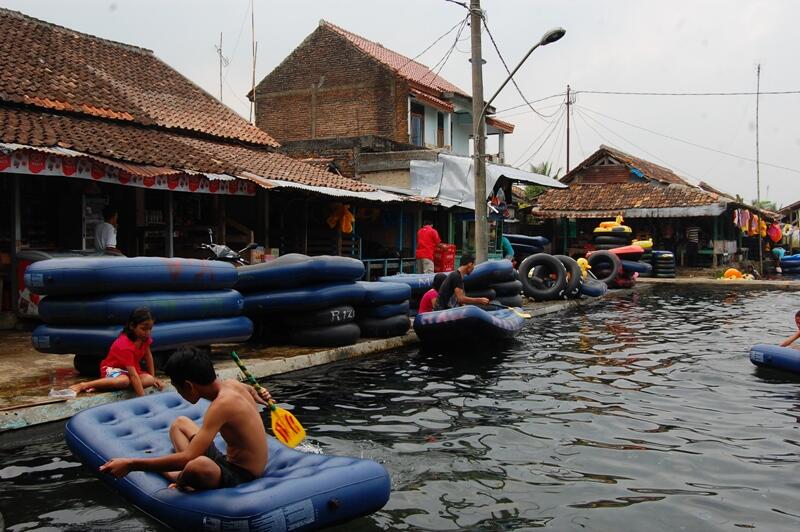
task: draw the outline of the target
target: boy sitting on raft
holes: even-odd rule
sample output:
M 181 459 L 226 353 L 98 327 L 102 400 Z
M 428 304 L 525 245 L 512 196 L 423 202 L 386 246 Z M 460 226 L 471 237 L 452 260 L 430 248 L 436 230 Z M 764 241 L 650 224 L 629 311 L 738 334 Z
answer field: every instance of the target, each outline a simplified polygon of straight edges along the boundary
M 482 297 L 475 298 L 466 296 L 464 288 L 464 277 L 472 273 L 475 267 L 475 257 L 466 253 L 461 256 L 459 268 L 449 274 L 439 289 L 437 298 L 434 305 L 434 310 L 444 310 L 458 306 L 471 304 L 476 305 L 487 305 L 491 302 L 488 298 Z
M 781 347 L 792 347 L 796 349 L 800 349 L 799 347 L 790 345 L 800 338 L 800 311 L 798 311 L 795 316 L 795 321 L 798 328 L 798 332 L 780 344 Z
M 262 476 L 267 464 L 268 450 L 265 429 L 256 403 L 268 406 L 267 401 L 272 398 L 265 388 L 261 397 L 252 387 L 235 380 L 218 380 L 212 363 L 208 356 L 195 349 L 182 349 L 173 354 L 167 362 L 164 371 L 170 378 L 172 384 L 182 397 L 194 405 L 202 398 L 211 401 L 200 427 L 187 417 L 179 416 L 170 426 L 170 438 L 176 451 L 170 455 L 153 458 L 113 458 L 98 469 L 120 479 L 132 471 L 149 471 L 160 472 L 173 483 L 171 487 L 188 490 L 203 490 L 230 487 L 251 481 Z M 227 444 L 227 455 L 223 454 L 212 441 L 218 432 Z

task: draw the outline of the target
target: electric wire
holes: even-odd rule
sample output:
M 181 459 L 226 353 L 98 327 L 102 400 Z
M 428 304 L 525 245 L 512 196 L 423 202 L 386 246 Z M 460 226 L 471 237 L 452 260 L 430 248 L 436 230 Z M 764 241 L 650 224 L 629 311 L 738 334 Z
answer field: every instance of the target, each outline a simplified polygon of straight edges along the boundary
M 755 92 L 749 92 L 745 91 L 741 92 L 644 92 L 622 91 L 583 90 L 573 92 L 577 93 L 588 94 L 611 95 L 648 96 L 743 96 L 764 95 L 787 95 L 800 94 L 800 90 L 769 91 Z
M 233 62 L 237 50 L 240 42 L 241 37 L 243 33 L 244 26 L 247 20 L 251 7 L 252 0 L 248 4 L 246 9 L 244 15 L 236 41 L 232 51 L 230 55 L 230 59 L 224 70 L 223 80 L 226 80 L 230 71 L 230 67 Z
M 698 182 L 701 181 L 697 177 L 673 164 L 635 144 L 596 119 L 582 112 L 583 107 L 575 107 L 578 113 L 583 115 L 584 119 L 590 120 L 610 133 L 623 141 L 656 160 L 659 161 L 671 169 L 677 170 L 685 175 L 690 177 Z
M 573 124 L 574 124 L 573 128 L 578 145 L 581 152 L 581 160 L 584 160 L 586 158 L 587 154 L 583 147 L 578 130 L 577 125 L 577 121 L 573 119 Z M 572 113 L 573 118 L 575 118 L 574 108 L 570 109 Z
M 566 92 L 562 92 L 555 94 L 551 95 L 541 98 L 529 101 L 532 103 L 536 103 L 550 99 L 558 97 L 562 97 L 566 95 Z M 509 111 L 528 106 L 527 102 L 522 104 L 516 105 L 511 107 L 500 110 L 495 112 L 495 116 Z
M 467 15 L 461 22 L 457 33 L 456 34 L 454 42 L 443 56 L 419 81 L 420 83 L 424 83 L 430 75 L 432 80 L 435 80 L 449 59 L 464 29 L 467 24 L 469 18 Z
M 511 71 L 506 62 L 489 28 L 485 15 L 482 14 L 481 18 L 485 29 L 496 52 L 507 73 L 520 96 L 530 109 L 532 111 L 541 118 L 549 118 L 542 114 L 533 107 L 524 94 L 515 79 L 511 75 Z
M 526 164 L 534 157 L 538 154 L 550 138 L 555 130 L 558 128 L 564 116 L 564 112 L 562 112 L 549 128 L 546 127 L 544 131 L 549 131 L 544 139 L 537 149 L 529 156 L 525 159 L 525 154 L 535 143 L 541 136 L 537 137 L 531 144 L 528 149 L 526 149 L 521 157 L 512 165 L 517 167 Z
M 581 105 L 580 109 L 596 114 L 603 117 L 650 133 L 659 136 L 678 142 L 702 149 L 750 162 L 755 163 L 755 159 L 739 155 L 689 141 L 665 134 L 619 119 L 610 116 L 593 110 Z M 762 161 L 759 161 L 759 164 L 800 174 L 800 170 Z
M 516 167 L 518 162 L 525 158 L 527 154 L 540 139 L 547 134 L 551 126 L 554 126 L 558 119 L 557 118 L 550 121 L 541 131 L 529 144 L 523 151 L 514 164 Z
M 435 40 L 428 46 L 418 54 L 412 58 L 408 59 L 402 66 L 397 69 L 398 74 L 409 64 L 415 61 L 443 39 L 458 27 L 464 23 L 465 18 L 461 19 L 446 32 L 440 36 Z

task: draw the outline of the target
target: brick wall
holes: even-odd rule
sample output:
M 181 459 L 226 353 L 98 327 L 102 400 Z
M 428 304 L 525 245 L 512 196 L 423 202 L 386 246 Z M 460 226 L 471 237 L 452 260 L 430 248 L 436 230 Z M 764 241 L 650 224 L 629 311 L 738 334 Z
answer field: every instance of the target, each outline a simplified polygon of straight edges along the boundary
M 256 125 L 269 133 L 280 142 L 317 138 L 326 138 L 368 135 L 378 135 L 402 142 L 408 141 L 407 106 L 408 87 L 386 67 L 367 56 L 330 29 L 318 26 L 284 61 L 262 80 L 256 88 Z
M 611 165 L 591 166 L 579 172 L 573 179 L 571 183 L 579 184 L 584 183 L 588 184 L 609 183 L 626 183 L 630 181 L 631 174 L 627 166 L 621 164 L 619 165 Z

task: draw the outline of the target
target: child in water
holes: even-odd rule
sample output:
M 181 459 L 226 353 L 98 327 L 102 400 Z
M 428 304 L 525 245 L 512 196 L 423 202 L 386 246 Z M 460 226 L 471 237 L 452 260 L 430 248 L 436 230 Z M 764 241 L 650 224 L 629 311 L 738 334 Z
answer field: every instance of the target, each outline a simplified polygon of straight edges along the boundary
M 795 316 L 795 322 L 798 328 L 798 332 L 797 332 L 792 336 L 780 344 L 781 347 L 792 347 L 796 349 L 800 349 L 800 347 L 791 345 L 800 338 L 800 311 L 798 311 Z
M 151 333 L 154 323 L 153 317 L 149 309 L 145 307 L 139 307 L 132 312 L 122 332 L 109 349 L 109 354 L 100 362 L 100 372 L 101 378 L 91 381 L 77 384 L 69 388 L 76 393 L 98 391 L 133 389 L 137 396 L 144 396 L 144 388 L 153 386 L 160 391 L 163 387 L 162 382 L 154 376 L 155 372 L 153 357 L 149 347 L 152 343 Z M 141 360 L 145 361 L 146 371 L 142 371 Z

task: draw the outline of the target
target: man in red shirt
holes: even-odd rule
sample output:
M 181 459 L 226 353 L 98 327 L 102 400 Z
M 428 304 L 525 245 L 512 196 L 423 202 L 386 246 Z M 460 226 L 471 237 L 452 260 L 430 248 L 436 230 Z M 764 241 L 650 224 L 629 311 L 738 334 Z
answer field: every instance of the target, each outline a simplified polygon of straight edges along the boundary
M 436 229 L 432 225 L 432 221 L 426 220 L 417 233 L 417 246 L 416 250 L 417 268 L 417 273 L 434 273 L 434 251 L 436 247 L 441 241 L 440 237 Z

